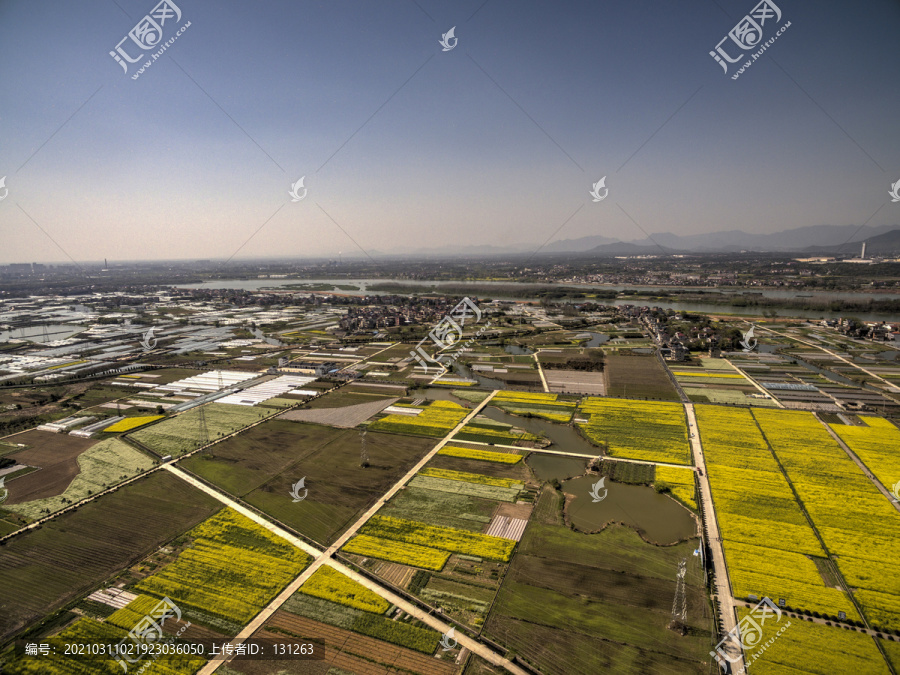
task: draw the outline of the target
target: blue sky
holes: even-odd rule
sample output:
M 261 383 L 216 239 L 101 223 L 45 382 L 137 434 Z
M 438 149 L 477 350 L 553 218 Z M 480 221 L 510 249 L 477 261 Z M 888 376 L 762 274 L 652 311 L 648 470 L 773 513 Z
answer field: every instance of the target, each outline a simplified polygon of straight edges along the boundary
M 164 41 L 189 20 L 191 26 L 135 81 L 108 54 L 155 3 L 151 0 L 88 0 L 76 3 L 0 0 L 0 170 L 10 194 L 0 203 L 0 263 L 29 261 L 315 256 L 442 246 L 530 244 L 598 234 L 628 240 L 656 232 L 691 234 L 733 229 L 764 233 L 816 224 L 860 225 L 880 209 L 869 225 L 900 224 L 900 204 L 891 204 L 888 189 L 900 176 L 897 65 L 900 60 L 900 2 L 883 0 L 854 3 L 779 1 L 782 23 L 764 28 L 768 40 L 786 21 L 792 24 L 737 81 L 725 74 L 708 53 L 756 3 L 739 0 L 552 2 L 389 0 L 382 2 L 223 2 L 176 0 L 183 17 L 164 26 Z M 610 198 L 593 204 L 588 190 L 605 175 Z M 292 204 L 287 190 L 304 175 L 307 198 Z M 458 44 L 444 53 L 438 40 L 454 25 Z

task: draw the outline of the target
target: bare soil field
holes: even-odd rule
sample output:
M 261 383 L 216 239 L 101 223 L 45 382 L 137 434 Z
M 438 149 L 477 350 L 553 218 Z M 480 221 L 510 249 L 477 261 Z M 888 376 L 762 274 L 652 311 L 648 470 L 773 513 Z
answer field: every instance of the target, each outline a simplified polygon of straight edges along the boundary
M 396 672 L 395 668 L 425 675 L 453 675 L 457 669 L 450 663 L 443 663 L 428 655 L 423 654 L 379 640 L 282 611 L 277 611 L 266 625 L 277 630 L 322 642 L 336 652 L 332 665 L 342 667 L 340 661 L 350 658 L 355 662 L 352 671 L 361 675 L 378 675 Z M 359 655 L 366 659 L 361 663 L 351 655 Z M 262 637 L 259 632 L 253 637 Z
M 607 395 L 612 397 L 639 398 L 680 401 L 680 397 L 662 367 L 656 356 L 610 354 L 606 356 Z
M 14 480 L 7 486 L 11 490 L 7 503 L 11 505 L 62 494 L 80 471 L 76 458 L 86 450 L 96 444 L 98 440 L 81 438 L 44 431 L 32 430 L 14 437 L 15 442 L 27 444 L 29 448 L 8 454 L 8 457 L 28 466 L 40 467 L 40 471 L 32 472 Z
M 544 374 L 550 392 L 561 393 L 575 393 L 606 396 L 606 377 L 604 372 L 595 372 L 572 370 L 545 369 Z
M 343 388 L 311 401 L 304 409 L 340 408 L 342 407 L 364 403 L 368 403 L 379 400 L 384 400 L 390 394 L 394 392 L 377 392 L 368 393 L 348 391 Z
M 400 400 L 396 398 L 390 398 L 377 400 L 370 402 L 336 408 L 304 409 L 291 410 L 281 415 L 278 419 L 307 422 L 343 428 L 354 428 L 385 408 Z

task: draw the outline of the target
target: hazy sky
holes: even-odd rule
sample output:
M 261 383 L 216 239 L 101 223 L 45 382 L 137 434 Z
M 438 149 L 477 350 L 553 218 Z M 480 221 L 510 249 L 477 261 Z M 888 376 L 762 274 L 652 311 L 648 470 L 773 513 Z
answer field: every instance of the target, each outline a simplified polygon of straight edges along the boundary
M 816 224 L 899 224 L 900 203 L 890 203 L 889 186 L 900 179 L 900 1 L 857 2 L 776 0 L 783 17 L 763 25 L 765 42 L 789 21 L 791 25 L 737 81 L 730 78 L 751 52 L 725 74 L 709 53 L 756 3 L 752 0 L 546 2 L 501 0 L 320 2 L 175 0 L 182 15 L 163 24 L 163 43 L 191 24 L 137 80 L 132 77 L 158 46 L 125 71 L 109 54 L 119 44 L 132 59 L 142 52 L 127 34 L 155 5 L 154 0 L 0 0 L 0 174 L 9 192 L 0 203 L 0 263 L 75 260 L 333 255 L 358 256 L 369 252 L 446 245 L 510 245 L 600 234 L 629 241 L 657 231 L 690 234 L 735 229 L 762 233 Z M 604 175 L 610 196 L 595 204 L 588 191 Z M 308 194 L 292 203 L 288 190 L 303 175 Z M 454 49 L 442 52 L 441 36 L 455 25 Z M 722 46 L 733 57 L 742 52 L 729 38 Z

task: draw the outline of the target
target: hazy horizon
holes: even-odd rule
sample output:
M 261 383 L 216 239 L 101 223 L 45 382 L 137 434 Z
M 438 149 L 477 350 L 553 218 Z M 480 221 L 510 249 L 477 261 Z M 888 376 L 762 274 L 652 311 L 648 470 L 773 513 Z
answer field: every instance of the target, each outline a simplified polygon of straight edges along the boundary
M 656 2 L 550 3 L 473 0 L 452 8 L 435 2 L 231 4 L 175 1 L 182 17 L 168 17 L 160 45 L 191 22 L 151 67 L 132 80 L 155 46 L 125 72 L 109 53 L 155 5 L 155 0 L 96 1 L 72 12 L 69 5 L 12 0 L 0 4 L 0 81 L 12 95 L 0 102 L 0 175 L 8 192 L 0 202 L 1 264 L 17 262 L 160 260 L 365 257 L 366 252 L 481 245 L 507 247 L 598 235 L 630 242 L 661 231 L 686 236 L 725 230 L 766 233 L 824 224 L 879 227 L 900 222 L 900 207 L 888 193 L 900 177 L 900 140 L 895 132 L 900 99 L 893 71 L 899 53 L 900 5 L 882 0 L 845 7 L 829 0 L 812 8 L 777 0 L 782 20 L 765 24 L 763 42 L 790 21 L 790 25 L 737 80 L 731 78 L 753 50 L 725 73 L 709 54 L 756 2 L 721 0 L 676 5 Z M 588 191 L 605 175 L 608 198 L 595 203 Z M 304 175 L 304 200 L 292 202 L 288 191 Z M 455 48 L 442 52 L 441 36 L 455 26 Z M 134 56 L 141 52 L 128 38 L 121 48 Z

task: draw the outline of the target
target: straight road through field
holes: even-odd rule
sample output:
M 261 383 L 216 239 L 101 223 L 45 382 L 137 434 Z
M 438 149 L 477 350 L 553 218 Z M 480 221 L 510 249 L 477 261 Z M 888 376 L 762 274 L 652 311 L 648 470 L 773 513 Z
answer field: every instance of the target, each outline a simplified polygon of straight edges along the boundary
M 723 358 L 729 365 L 752 384 L 757 389 L 768 398 L 775 402 L 781 409 L 787 407 L 779 400 L 775 396 L 771 394 L 764 388 L 750 375 L 742 370 L 727 358 Z
M 707 470 L 693 404 L 685 404 L 692 448 L 695 456 L 695 463 L 700 469 L 699 482 L 707 541 L 712 554 L 716 592 L 720 607 L 720 614 L 723 624 L 723 632 L 727 634 L 737 627 L 737 615 L 726 564 L 723 546 L 720 538 Z M 730 659 L 736 659 L 732 664 L 733 672 L 743 672 L 744 665 L 741 650 L 729 639 L 722 648 Z
M 389 590 L 331 558 L 345 542 L 389 499 L 400 489 L 460 430 L 477 415 L 496 393 L 491 394 L 468 415 L 402 478 L 340 538 L 324 552 L 317 550 L 282 528 L 243 506 L 234 500 L 170 464 L 164 465 L 165 469 L 246 516 L 273 533 L 288 541 L 313 557 L 312 563 L 296 578 L 248 624 L 244 627 L 232 641 L 234 645 L 241 644 L 262 627 L 271 617 L 303 584 L 321 565 L 328 565 L 360 583 L 417 619 L 442 633 L 449 631 L 452 626 L 429 614 Z M 528 675 L 528 673 L 488 647 L 462 634 L 455 636 L 458 643 L 489 662 L 502 668 L 515 675 Z M 198 675 L 210 675 L 224 662 L 220 661 L 210 661 L 199 671 Z
M 549 393 L 549 386 L 540 363 L 538 354 L 542 350 L 538 349 L 533 355 L 534 361 L 535 359 L 537 369 L 541 379 L 544 392 Z

